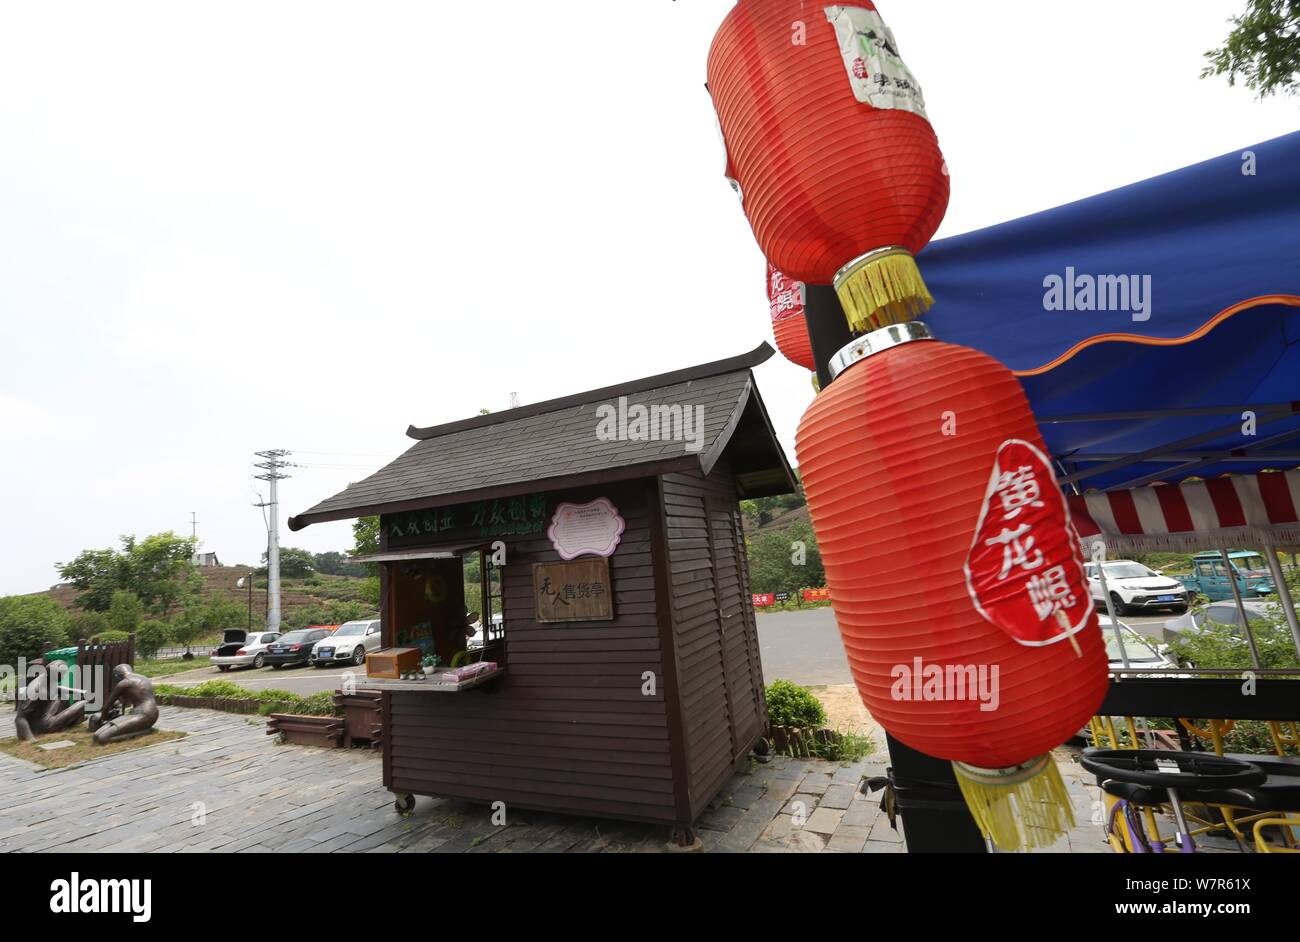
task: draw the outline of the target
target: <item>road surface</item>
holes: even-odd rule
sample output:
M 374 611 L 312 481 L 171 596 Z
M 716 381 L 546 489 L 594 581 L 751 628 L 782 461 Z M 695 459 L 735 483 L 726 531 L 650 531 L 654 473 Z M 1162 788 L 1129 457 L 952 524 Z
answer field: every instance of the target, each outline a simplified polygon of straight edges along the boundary
M 832 610 L 828 607 L 803 611 L 759 613 L 757 623 L 761 658 L 765 680 L 786 679 L 805 686 L 847 684 L 853 682 Z M 346 672 L 356 671 L 359 679 L 364 679 L 364 668 L 338 667 L 323 668 L 297 667 L 233 670 L 222 674 L 212 666 L 159 679 L 160 683 L 187 686 L 215 679 L 227 680 L 249 690 L 276 688 L 303 695 L 338 689 Z M 1124 616 L 1122 620 L 1143 635 L 1158 638 L 1160 626 L 1174 615 L 1163 613 L 1149 616 Z

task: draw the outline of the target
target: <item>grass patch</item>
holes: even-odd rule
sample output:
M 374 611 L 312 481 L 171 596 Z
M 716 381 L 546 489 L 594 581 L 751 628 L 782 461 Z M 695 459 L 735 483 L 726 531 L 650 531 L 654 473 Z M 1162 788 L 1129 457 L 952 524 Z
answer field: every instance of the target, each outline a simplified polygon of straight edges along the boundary
M 277 689 L 248 690 L 229 681 L 215 679 L 197 685 L 186 687 L 163 684 L 155 685 L 155 693 L 161 703 L 171 703 L 174 697 L 197 698 L 212 698 L 250 704 L 257 704 L 257 712 L 264 716 L 273 713 L 289 713 L 311 715 L 335 715 L 332 691 L 324 691 L 304 697 L 289 691 Z
M 84 729 L 72 729 L 57 733 L 47 734 L 34 743 L 23 742 L 14 737 L 0 739 L 0 752 L 38 764 L 48 769 L 66 768 L 96 758 L 146 747 L 186 737 L 184 732 L 153 729 L 144 735 L 99 746 L 93 742 L 93 734 Z M 65 740 L 75 742 L 74 746 L 48 751 L 39 748 L 39 744 L 56 742 Z
M 139 659 L 133 667 L 134 672 L 150 678 L 163 677 L 211 666 L 209 657 L 196 655 L 193 659 L 188 661 L 178 658 L 162 660 L 151 660 Z

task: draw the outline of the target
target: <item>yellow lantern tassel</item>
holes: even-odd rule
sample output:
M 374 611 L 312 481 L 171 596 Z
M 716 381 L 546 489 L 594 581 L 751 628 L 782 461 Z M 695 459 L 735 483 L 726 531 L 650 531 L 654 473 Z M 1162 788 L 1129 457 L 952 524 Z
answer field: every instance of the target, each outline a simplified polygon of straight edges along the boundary
M 1056 764 L 1048 754 L 1016 766 L 1000 769 L 985 769 L 953 761 L 955 776 L 968 807 L 986 839 L 991 839 L 1000 850 L 1013 853 L 1024 846 L 1030 849 L 1050 846 L 1067 833 L 1075 824 L 1071 800 Z
M 851 330 L 860 333 L 914 320 L 930 308 L 934 301 L 910 252 L 901 247 L 894 246 L 870 252 L 853 260 L 835 274 L 833 284 L 845 312 Z

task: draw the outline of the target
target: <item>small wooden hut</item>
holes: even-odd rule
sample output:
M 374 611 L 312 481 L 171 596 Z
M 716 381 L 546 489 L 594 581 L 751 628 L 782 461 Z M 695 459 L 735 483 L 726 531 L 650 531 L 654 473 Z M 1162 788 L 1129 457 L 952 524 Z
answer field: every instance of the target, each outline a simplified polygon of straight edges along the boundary
M 763 682 L 738 501 L 791 492 L 798 487 L 769 421 L 750 369 L 773 354 L 766 343 L 747 355 L 436 427 L 407 429 L 416 444 L 385 468 L 288 521 L 293 531 L 321 521 L 379 515 L 380 551 L 365 558 L 380 568 L 384 650 L 405 649 L 438 656 L 440 667 L 482 661 L 496 666 L 461 683 L 440 672 L 428 679 L 366 680 L 361 686 L 383 691 L 383 781 L 404 802 L 417 794 L 504 803 L 508 806 L 665 823 L 688 839 L 693 822 L 755 746 L 766 726 Z

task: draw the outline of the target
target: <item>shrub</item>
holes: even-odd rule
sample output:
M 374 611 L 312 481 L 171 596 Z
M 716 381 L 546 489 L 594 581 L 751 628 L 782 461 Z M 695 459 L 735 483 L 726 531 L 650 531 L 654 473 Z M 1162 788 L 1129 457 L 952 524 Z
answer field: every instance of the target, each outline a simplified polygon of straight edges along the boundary
M 258 713 L 265 716 L 274 713 L 291 713 L 309 715 L 334 715 L 333 692 L 325 691 L 306 697 L 282 689 L 247 690 L 229 681 L 221 680 L 212 680 L 188 688 L 163 684 L 155 685 L 155 693 L 161 696 L 174 696 L 208 698 L 223 698 L 259 703 Z
M 99 633 L 94 640 L 103 643 L 113 643 L 124 642 L 128 640 L 129 636 L 127 632 L 111 629 Z
M 820 701 L 806 688 L 785 680 L 778 679 L 766 687 L 766 696 L 769 722 L 773 725 L 795 727 L 819 727 L 827 721 L 825 711 Z
M 72 616 L 69 640 L 74 642 L 80 639 L 90 639 L 112 629 L 105 613 L 90 611 L 82 611 Z
M 145 658 L 154 658 L 161 647 L 167 644 L 171 637 L 171 630 L 165 622 L 151 620 L 141 624 L 136 632 L 136 649 L 139 655 Z
M 51 599 L 39 596 L 0 597 L 0 663 L 15 665 L 20 657 L 30 659 L 40 657 L 47 651 L 67 645 L 71 622 L 70 617 L 64 609 Z

